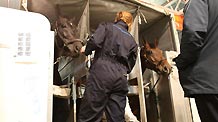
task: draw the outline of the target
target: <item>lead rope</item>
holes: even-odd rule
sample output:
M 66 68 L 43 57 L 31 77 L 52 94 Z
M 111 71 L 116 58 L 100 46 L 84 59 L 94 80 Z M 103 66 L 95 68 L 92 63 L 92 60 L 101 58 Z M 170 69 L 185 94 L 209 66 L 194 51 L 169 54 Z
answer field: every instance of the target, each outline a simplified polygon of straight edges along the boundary
M 61 57 L 58 57 L 54 63 L 54 65 L 60 62 L 60 61 L 63 56 L 59 56 Z
M 154 85 L 149 91 L 152 92 L 150 91 L 154 91 L 154 89 L 160 80 L 161 76 L 160 74 Z M 151 83 L 151 81 L 149 82 L 148 83 L 144 85 L 144 87 L 148 87 Z
M 154 91 L 154 89 L 160 80 L 161 76 L 160 74 L 159 76 L 153 87 L 152 87 L 150 91 Z

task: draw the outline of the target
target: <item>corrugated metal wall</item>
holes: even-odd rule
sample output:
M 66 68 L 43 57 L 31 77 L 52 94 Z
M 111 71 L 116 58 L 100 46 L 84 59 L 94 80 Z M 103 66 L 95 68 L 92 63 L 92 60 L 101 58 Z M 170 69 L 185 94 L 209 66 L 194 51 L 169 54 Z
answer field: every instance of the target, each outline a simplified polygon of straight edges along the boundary
M 21 0 L 0 0 L 0 6 L 3 7 L 12 8 L 16 9 L 20 9 L 21 4 Z

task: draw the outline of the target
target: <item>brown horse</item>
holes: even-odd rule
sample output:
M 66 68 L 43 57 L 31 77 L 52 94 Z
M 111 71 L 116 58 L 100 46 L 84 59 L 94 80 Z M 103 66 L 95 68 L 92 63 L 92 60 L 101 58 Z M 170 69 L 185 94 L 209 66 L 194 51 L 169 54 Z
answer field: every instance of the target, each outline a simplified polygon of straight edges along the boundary
M 82 40 L 79 39 L 79 31 L 76 25 L 73 24 L 72 20 L 65 17 L 59 17 L 56 22 L 55 21 L 54 27 L 56 34 L 55 39 L 54 58 L 55 64 L 54 62 L 54 67 L 53 84 L 56 85 L 64 85 L 68 83 L 62 81 L 60 75 L 58 71 L 58 65 L 59 57 L 64 56 L 69 56 L 73 58 L 75 58 L 79 57 L 80 53 L 80 50 L 82 46 Z M 53 122 L 66 122 L 70 112 L 70 109 L 68 103 L 68 99 L 53 97 Z
M 159 74 L 165 74 L 169 75 L 171 73 L 172 69 L 171 65 L 169 64 L 167 60 L 163 55 L 162 50 L 161 50 L 157 47 L 158 45 L 157 40 L 154 41 L 154 45 L 152 48 L 151 46 L 146 40 L 143 47 L 142 45 L 142 47 L 140 53 L 141 62 L 142 72 L 143 74 L 146 69 L 147 68 L 153 70 Z
M 146 93 L 146 99 L 145 97 L 146 102 L 146 106 L 147 110 L 145 111 L 151 111 L 154 113 L 147 112 L 148 121 L 159 121 L 154 119 L 156 119 L 158 115 L 158 111 L 157 104 L 158 99 L 156 91 L 155 86 L 157 86 L 158 82 L 163 81 L 160 79 L 163 79 L 169 75 L 172 71 L 172 67 L 171 66 L 166 59 L 163 54 L 163 51 L 161 50 L 157 47 L 158 45 L 157 41 L 155 40 L 153 44 L 151 46 L 148 42 L 144 42 L 144 46 L 141 49 L 140 54 L 141 62 L 142 72 L 148 79 L 145 80 L 146 84 L 147 85 L 143 86 L 148 88 L 148 90 Z M 145 75 L 144 73 L 146 69 L 147 68 L 156 72 L 159 76 L 160 77 L 156 80 L 158 81 L 150 81 L 150 75 L 152 74 L 147 74 L 148 73 L 147 71 Z M 138 109 L 138 114 L 136 115 L 139 115 L 139 108 L 136 108 L 137 111 Z

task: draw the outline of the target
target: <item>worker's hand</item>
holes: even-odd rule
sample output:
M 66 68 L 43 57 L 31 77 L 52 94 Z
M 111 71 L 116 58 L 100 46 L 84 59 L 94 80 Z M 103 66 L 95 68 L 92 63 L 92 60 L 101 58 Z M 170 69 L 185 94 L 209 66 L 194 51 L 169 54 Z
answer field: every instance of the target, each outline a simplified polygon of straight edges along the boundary
M 84 53 L 85 51 L 86 46 L 84 46 L 80 49 L 80 53 Z

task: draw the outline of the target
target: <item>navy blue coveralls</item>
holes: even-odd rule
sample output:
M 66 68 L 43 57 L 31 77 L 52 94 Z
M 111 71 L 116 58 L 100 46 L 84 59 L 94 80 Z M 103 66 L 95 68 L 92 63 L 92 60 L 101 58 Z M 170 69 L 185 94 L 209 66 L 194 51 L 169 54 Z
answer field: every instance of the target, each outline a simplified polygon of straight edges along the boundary
M 138 47 L 132 36 L 127 32 L 128 26 L 121 20 L 116 23 L 101 23 L 93 35 L 88 42 L 86 47 L 85 54 L 88 55 L 93 51 L 95 51 L 94 59 L 90 69 L 85 91 L 81 104 L 78 118 L 78 122 L 97 122 L 101 121 L 103 112 L 104 110 L 106 115 L 108 122 L 125 122 L 124 117 L 126 101 L 126 96 L 128 92 L 128 86 L 126 74 L 130 72 L 135 64 L 137 53 L 137 49 Z
M 218 0 L 189 0 L 184 9 L 184 23 L 183 28 L 180 48 L 180 52 L 179 56 L 175 59 L 177 67 L 179 71 L 179 78 L 186 97 L 194 97 L 195 99 L 199 114 L 202 122 L 218 122 L 218 7 Z

